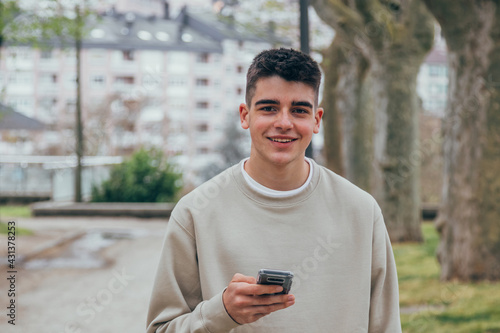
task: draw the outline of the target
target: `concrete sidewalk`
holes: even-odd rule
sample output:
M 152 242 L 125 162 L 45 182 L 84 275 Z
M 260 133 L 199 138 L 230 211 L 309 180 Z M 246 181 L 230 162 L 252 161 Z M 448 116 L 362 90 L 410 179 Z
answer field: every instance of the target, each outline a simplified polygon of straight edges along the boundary
M 16 263 L 16 326 L 9 325 L 5 310 L 0 323 L 0 332 L 37 332 L 46 333 L 81 332 L 103 333 L 114 332 L 145 332 L 147 308 L 167 221 L 166 219 L 108 218 L 77 217 L 73 218 L 52 217 L 16 219 L 16 226 L 34 230 L 33 236 L 17 236 L 16 241 L 16 254 L 24 255 L 45 244 L 53 244 L 53 247 L 45 246 L 45 250 L 25 261 L 56 259 L 67 254 L 69 245 L 75 240 L 68 239 L 64 242 L 57 242 L 72 235 L 92 233 L 98 230 L 113 234 L 121 235 L 132 234 L 131 238 L 116 237 L 109 245 L 98 252 L 99 257 L 105 259 L 106 265 L 98 268 L 52 268 L 46 267 L 30 268 L 24 263 Z M 0 290 L 5 293 L 9 288 L 7 279 L 1 278 L 0 283 Z M 3 297 L 0 306 L 6 310 L 8 299 Z M 0 269 L 6 274 L 7 266 L 1 265 Z

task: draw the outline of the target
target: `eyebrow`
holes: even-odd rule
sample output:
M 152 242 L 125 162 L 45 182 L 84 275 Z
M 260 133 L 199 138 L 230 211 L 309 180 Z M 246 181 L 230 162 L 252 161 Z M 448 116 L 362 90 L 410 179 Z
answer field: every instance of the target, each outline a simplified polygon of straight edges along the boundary
M 280 103 L 279 101 L 271 99 L 262 99 L 264 100 L 260 100 L 255 103 L 256 107 L 257 105 L 266 104 L 272 104 L 279 105 Z
M 257 101 L 255 104 L 255 106 L 263 104 L 267 104 L 278 105 L 281 103 L 277 100 L 269 99 L 264 99 Z M 292 104 L 292 106 L 302 106 L 306 107 L 313 108 L 313 105 L 310 103 L 306 101 L 293 101 Z
M 292 106 L 302 106 L 306 107 L 313 108 L 313 105 L 310 103 L 306 101 L 299 101 L 297 102 L 293 101 L 292 104 Z

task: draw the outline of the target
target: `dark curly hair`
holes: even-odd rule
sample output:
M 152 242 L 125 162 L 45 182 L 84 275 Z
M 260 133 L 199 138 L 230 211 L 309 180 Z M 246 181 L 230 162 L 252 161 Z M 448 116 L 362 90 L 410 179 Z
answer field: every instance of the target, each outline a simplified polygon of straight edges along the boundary
M 246 104 L 250 107 L 251 100 L 254 96 L 257 82 L 260 79 L 274 76 L 278 76 L 287 81 L 300 82 L 305 84 L 313 88 L 315 92 L 315 106 L 318 105 L 319 88 L 321 79 L 321 72 L 317 63 L 309 55 L 293 49 L 279 48 L 281 49 L 272 49 L 263 51 L 255 57 L 247 72 L 246 99 Z

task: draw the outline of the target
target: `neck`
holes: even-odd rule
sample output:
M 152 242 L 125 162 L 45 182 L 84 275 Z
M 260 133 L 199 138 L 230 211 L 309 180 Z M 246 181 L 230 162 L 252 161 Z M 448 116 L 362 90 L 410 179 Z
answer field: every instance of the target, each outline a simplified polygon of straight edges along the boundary
M 295 162 L 284 165 L 277 165 L 268 163 L 267 167 L 257 169 L 257 165 L 263 165 L 255 162 L 257 158 L 251 155 L 249 159 L 246 162 L 244 166 L 245 171 L 256 181 L 262 185 L 271 189 L 281 191 L 289 191 L 298 188 L 306 182 L 309 174 L 309 164 L 303 158 Z

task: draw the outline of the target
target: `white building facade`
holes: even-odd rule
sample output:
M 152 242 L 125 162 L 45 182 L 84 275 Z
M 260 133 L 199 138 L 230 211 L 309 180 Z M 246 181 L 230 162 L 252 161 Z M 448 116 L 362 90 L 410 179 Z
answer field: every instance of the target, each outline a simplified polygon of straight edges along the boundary
M 447 48 L 444 38 L 441 36 L 439 26 L 436 26 L 434 46 L 430 53 L 427 56 L 424 62 L 421 66 L 417 79 L 417 91 L 422 101 L 422 107 L 425 113 L 440 118 L 444 117 L 448 94 L 448 71 Z
M 123 1 L 117 1 L 117 7 L 106 12 L 84 40 L 81 55 L 82 110 L 84 123 L 85 149 L 87 155 L 127 155 L 139 147 L 160 147 L 186 170 L 193 171 L 217 158 L 217 148 L 223 138 L 227 121 L 236 122 L 239 104 L 244 102 L 246 71 L 254 56 L 259 52 L 275 45 L 276 38 L 267 39 L 250 34 L 228 22 L 222 22 L 211 12 L 200 13 L 184 8 L 175 19 L 158 12 L 163 1 L 147 0 L 156 4 L 150 8 L 155 15 L 143 11 L 139 14 L 128 11 Z M 74 153 L 76 95 L 76 57 L 74 48 L 36 48 L 6 44 L 0 49 L 0 99 L 25 115 L 42 120 L 48 128 L 34 140 L 27 140 L 22 147 L 6 140 L 5 133 L 1 133 L 0 150 L 5 154 L 67 155 Z M 144 0 L 128 1 L 132 9 Z

